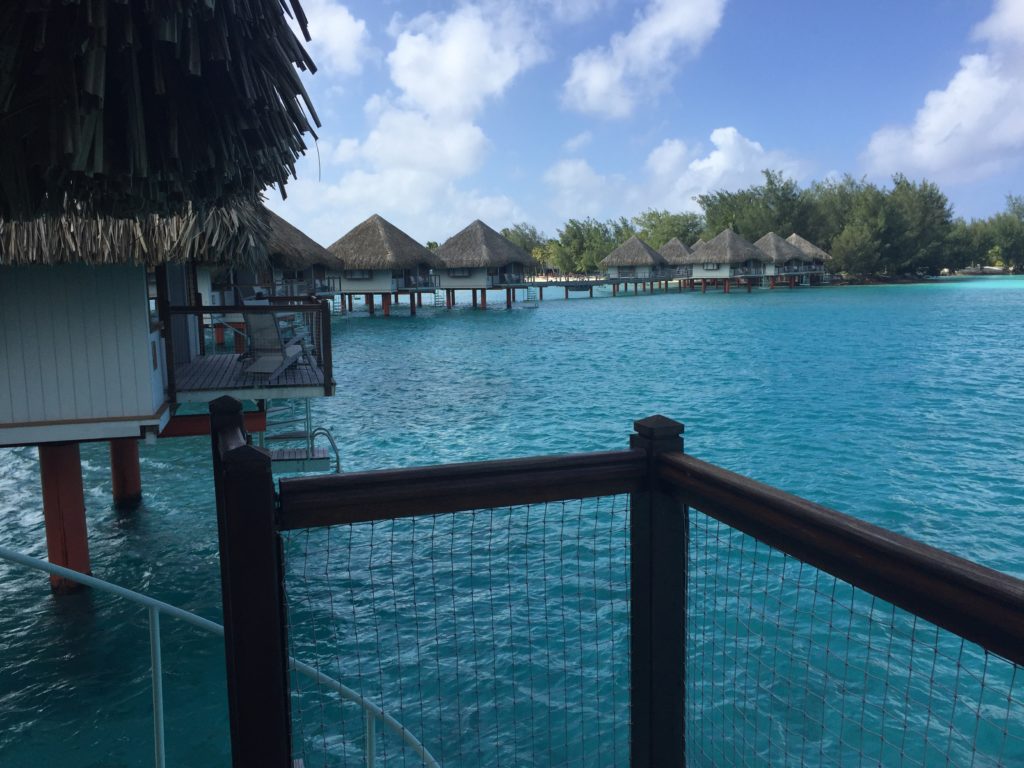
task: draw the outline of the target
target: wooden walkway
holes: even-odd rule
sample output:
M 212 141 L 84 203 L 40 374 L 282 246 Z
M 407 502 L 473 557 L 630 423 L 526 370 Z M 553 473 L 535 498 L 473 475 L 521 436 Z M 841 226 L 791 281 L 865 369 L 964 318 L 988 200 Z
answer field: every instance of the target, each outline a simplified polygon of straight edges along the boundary
M 254 374 L 245 372 L 237 354 L 213 354 L 197 358 L 189 363 L 174 365 L 176 391 L 185 392 L 264 389 L 306 387 L 324 389 L 324 375 L 321 368 L 305 359 L 287 369 L 272 383 L 268 383 L 268 374 Z

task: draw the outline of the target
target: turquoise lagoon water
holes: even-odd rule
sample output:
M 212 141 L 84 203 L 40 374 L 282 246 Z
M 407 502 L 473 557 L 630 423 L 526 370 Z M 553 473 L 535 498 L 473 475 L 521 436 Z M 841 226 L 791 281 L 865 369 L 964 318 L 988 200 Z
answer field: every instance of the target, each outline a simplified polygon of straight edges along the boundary
M 338 436 L 347 470 L 625 447 L 633 420 L 658 412 L 685 422 L 687 452 L 1009 573 L 1024 577 L 1024 278 L 997 278 L 911 285 L 651 296 L 543 301 L 538 309 L 425 311 L 415 318 L 354 315 L 334 320 L 336 397 L 314 401 L 314 418 Z M 132 766 L 152 759 L 146 615 L 98 593 L 54 600 L 40 575 L 0 564 L 0 765 Z M 82 446 L 94 574 L 219 621 L 218 564 L 208 440 L 192 438 L 141 446 L 146 505 L 130 516 L 111 510 L 105 445 Z M 168 754 L 170 764 L 220 765 L 228 754 L 222 651 L 216 639 L 166 620 L 163 626 Z M 34 449 L 0 451 L 0 544 L 45 557 L 38 473 Z M 469 765 L 498 756 L 479 753 L 451 761 Z M 612 748 L 601 761 L 610 765 L 619 753 Z

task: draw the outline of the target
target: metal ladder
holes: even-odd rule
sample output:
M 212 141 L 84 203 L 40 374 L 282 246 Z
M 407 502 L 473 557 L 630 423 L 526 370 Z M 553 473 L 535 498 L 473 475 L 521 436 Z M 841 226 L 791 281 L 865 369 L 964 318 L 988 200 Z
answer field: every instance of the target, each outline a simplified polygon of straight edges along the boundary
M 266 431 L 258 435 L 258 446 L 267 447 L 268 443 L 281 442 L 289 444 L 270 451 L 274 470 L 281 472 L 323 472 L 332 470 L 331 451 L 333 454 L 333 471 L 340 474 L 340 453 L 332 434 L 324 427 L 313 428 L 310 399 L 299 401 L 285 401 L 282 405 L 274 406 L 268 401 Z M 323 437 L 329 444 L 331 453 L 327 448 L 316 446 L 317 437 Z
M 446 304 L 444 292 L 443 290 L 434 290 L 434 308 L 446 308 Z

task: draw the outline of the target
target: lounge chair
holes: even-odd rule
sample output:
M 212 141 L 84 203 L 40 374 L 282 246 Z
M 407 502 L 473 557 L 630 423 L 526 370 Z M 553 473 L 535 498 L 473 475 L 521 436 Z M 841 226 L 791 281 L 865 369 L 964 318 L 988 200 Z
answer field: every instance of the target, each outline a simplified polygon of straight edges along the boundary
M 249 374 L 267 375 L 267 383 L 273 383 L 291 366 L 297 364 L 304 355 L 304 350 L 301 341 L 306 334 L 302 333 L 287 340 L 283 337 L 278 320 L 277 313 L 253 312 L 245 312 L 243 316 L 246 328 L 247 348 L 243 371 Z M 268 306 L 269 302 L 264 299 L 247 299 L 242 302 L 248 306 Z

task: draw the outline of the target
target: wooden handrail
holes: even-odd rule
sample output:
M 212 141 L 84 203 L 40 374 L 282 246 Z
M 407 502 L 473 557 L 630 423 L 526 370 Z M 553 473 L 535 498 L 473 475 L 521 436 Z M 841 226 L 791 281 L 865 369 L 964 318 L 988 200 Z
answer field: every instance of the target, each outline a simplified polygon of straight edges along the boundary
M 321 308 L 321 303 L 309 303 L 307 298 L 306 303 L 288 303 L 278 302 L 273 304 L 247 305 L 215 305 L 171 306 L 167 308 L 170 314 L 184 315 L 227 314 L 285 313 L 290 312 L 319 312 Z
M 659 455 L 657 476 L 683 503 L 794 557 L 935 624 L 1017 664 L 1024 665 L 1024 581 L 967 560 L 683 454 L 675 453 Z
M 646 478 L 646 460 L 644 452 L 636 450 L 619 451 L 417 467 L 397 470 L 381 470 L 320 477 L 284 479 L 280 480 L 278 525 L 283 530 L 386 519 L 627 493 L 641 488 Z

